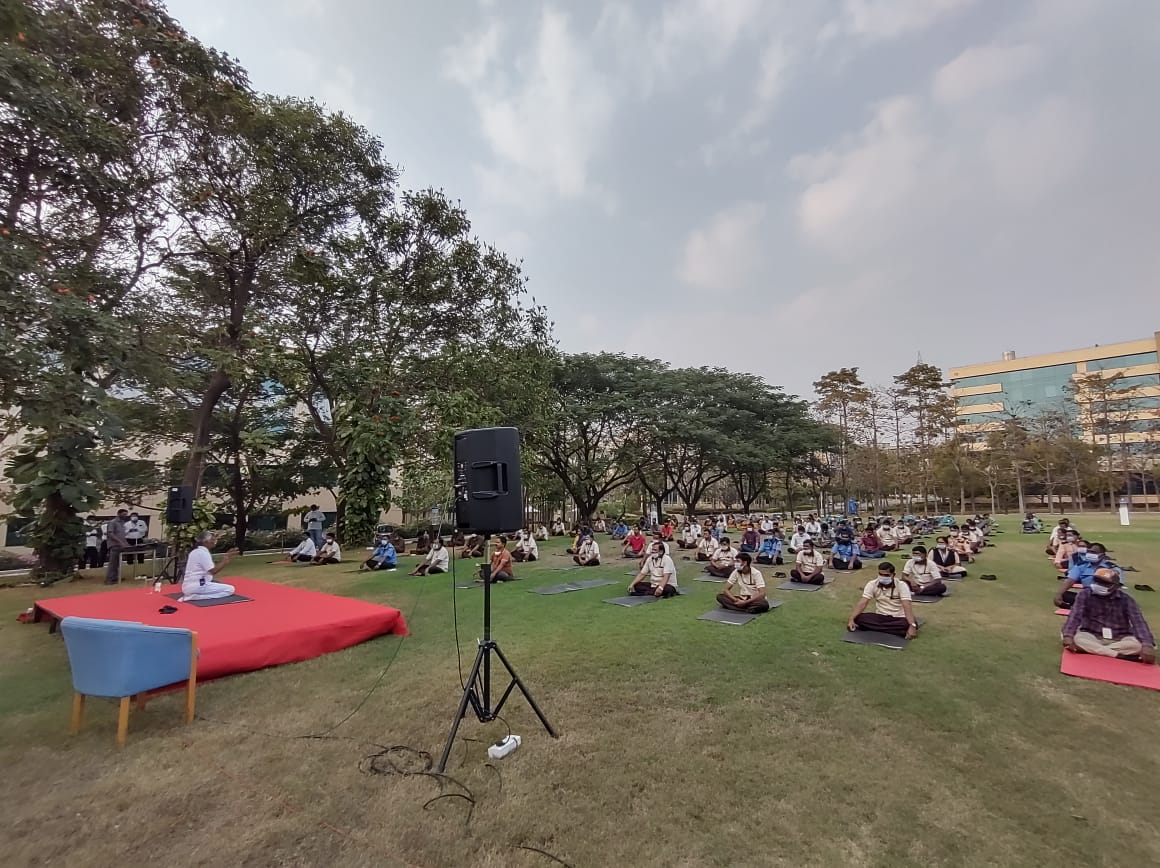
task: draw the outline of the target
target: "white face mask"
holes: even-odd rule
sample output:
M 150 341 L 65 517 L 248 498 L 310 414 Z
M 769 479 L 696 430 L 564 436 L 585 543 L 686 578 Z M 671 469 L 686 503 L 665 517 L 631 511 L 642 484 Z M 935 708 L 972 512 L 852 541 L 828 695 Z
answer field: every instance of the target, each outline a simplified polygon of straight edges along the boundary
M 879 584 L 886 586 L 891 586 L 894 582 L 894 576 L 887 576 L 879 575 L 878 580 Z
M 1106 596 L 1110 595 L 1114 588 L 1094 582 L 1089 586 L 1093 594 L 1100 596 Z
M 947 549 L 947 545 L 945 544 L 939 544 L 937 547 L 940 552 L 945 552 Z

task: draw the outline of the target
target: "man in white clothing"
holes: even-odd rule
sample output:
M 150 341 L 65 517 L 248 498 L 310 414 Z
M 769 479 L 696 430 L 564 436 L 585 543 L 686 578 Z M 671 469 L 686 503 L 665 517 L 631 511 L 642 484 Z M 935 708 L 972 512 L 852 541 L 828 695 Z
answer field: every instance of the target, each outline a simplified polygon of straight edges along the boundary
M 523 534 L 512 554 L 513 560 L 520 562 L 528 562 L 537 561 L 539 555 L 537 542 L 534 536 L 529 532 Z
M 141 519 L 137 512 L 131 512 L 125 524 L 125 534 L 128 547 L 139 547 L 147 535 L 148 527 L 145 521 Z M 144 563 L 144 552 L 128 553 L 125 557 L 125 563 L 131 563 L 135 561 L 139 563 Z
M 795 533 L 791 536 L 789 548 L 790 553 L 795 553 L 801 549 L 806 542 L 811 541 L 811 538 L 804 525 L 799 524 Z
M 210 547 L 214 544 L 215 536 L 213 532 L 208 530 L 201 533 L 196 540 L 196 546 L 189 554 L 183 576 L 181 601 L 214 599 L 231 596 L 236 592 L 234 586 L 216 582 L 211 579 L 228 565 L 240 552 L 235 548 L 228 550 L 221 562 L 215 566 Z
M 304 528 L 313 541 L 316 547 L 320 547 L 323 542 L 323 526 L 325 522 L 325 514 L 319 510 L 318 505 L 312 505 L 310 509 L 302 518 L 302 524 Z
M 769 604 L 766 598 L 766 586 L 762 574 L 751 566 L 752 561 L 750 553 L 740 551 L 736 557 L 734 570 L 726 582 L 723 592 L 717 595 L 717 602 L 725 609 L 756 614 L 769 611 Z
M 317 549 L 313 540 L 310 536 L 306 536 L 289 554 L 288 559 L 292 562 L 309 562 L 313 560 L 317 553 Z
M 584 535 L 580 543 L 576 554 L 573 558 L 574 562 L 580 566 L 599 566 L 600 562 L 600 552 L 598 544 L 592 536 L 588 535 Z
M 678 593 L 675 565 L 670 555 L 666 554 L 662 541 L 654 541 L 640 571 L 628 587 L 628 594 L 639 596 L 650 595 L 660 597 L 671 597 Z
M 441 537 L 437 536 L 432 540 L 431 548 L 423 560 L 410 575 L 415 576 L 443 573 L 447 572 L 449 565 L 449 555 L 447 550 L 444 546 Z
M 336 564 L 341 562 L 341 551 L 333 533 L 328 533 L 324 542 L 312 561 L 316 564 Z

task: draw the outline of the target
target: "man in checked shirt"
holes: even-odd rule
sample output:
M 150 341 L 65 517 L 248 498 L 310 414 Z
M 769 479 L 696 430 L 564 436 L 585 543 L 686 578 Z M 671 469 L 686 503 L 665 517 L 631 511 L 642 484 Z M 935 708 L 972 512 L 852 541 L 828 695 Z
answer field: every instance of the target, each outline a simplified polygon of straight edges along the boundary
M 1154 638 L 1135 600 L 1121 591 L 1117 571 L 1110 569 L 1099 569 L 1093 576 L 1091 586 L 1078 593 L 1062 631 L 1062 642 L 1067 651 L 1097 654 L 1104 656 L 1134 659 L 1146 664 L 1154 664 L 1156 660 Z

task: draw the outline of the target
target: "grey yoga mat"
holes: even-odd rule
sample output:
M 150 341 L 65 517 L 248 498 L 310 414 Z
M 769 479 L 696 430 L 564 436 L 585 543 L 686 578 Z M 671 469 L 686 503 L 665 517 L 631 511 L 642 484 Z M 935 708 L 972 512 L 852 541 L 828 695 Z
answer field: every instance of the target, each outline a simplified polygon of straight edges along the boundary
M 249 602 L 253 599 L 242 595 L 235 594 L 233 595 L 209 599 L 199 599 L 183 600 L 185 604 L 192 605 L 198 607 L 211 607 L 236 603 Z M 163 595 L 170 599 L 181 601 L 182 593 L 175 593 Z
M 656 596 L 651 595 L 629 595 L 605 599 L 603 602 L 610 603 L 624 607 L 633 607 L 656 602 L 665 598 Z M 684 595 L 685 592 L 678 590 L 678 595 Z
M 842 638 L 844 642 L 863 645 L 873 645 L 888 648 L 894 650 L 903 650 L 910 641 L 897 635 L 859 629 L 853 632 L 846 630 Z
M 697 620 L 702 620 L 731 625 L 744 625 L 766 613 L 756 613 L 740 612 L 718 608 L 699 616 Z M 782 605 L 781 601 L 769 600 L 770 611 Z

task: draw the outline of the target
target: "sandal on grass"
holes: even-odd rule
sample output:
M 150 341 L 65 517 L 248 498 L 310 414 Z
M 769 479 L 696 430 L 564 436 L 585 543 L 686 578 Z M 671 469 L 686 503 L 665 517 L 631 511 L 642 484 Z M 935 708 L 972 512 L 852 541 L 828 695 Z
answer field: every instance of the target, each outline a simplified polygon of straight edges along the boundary
M 978 577 L 982 580 L 989 581 L 997 581 L 997 576 L 993 574 L 983 574 Z
M 1154 588 L 1147 584 L 1137 584 L 1133 585 L 1134 590 L 1141 591 L 1154 592 Z

